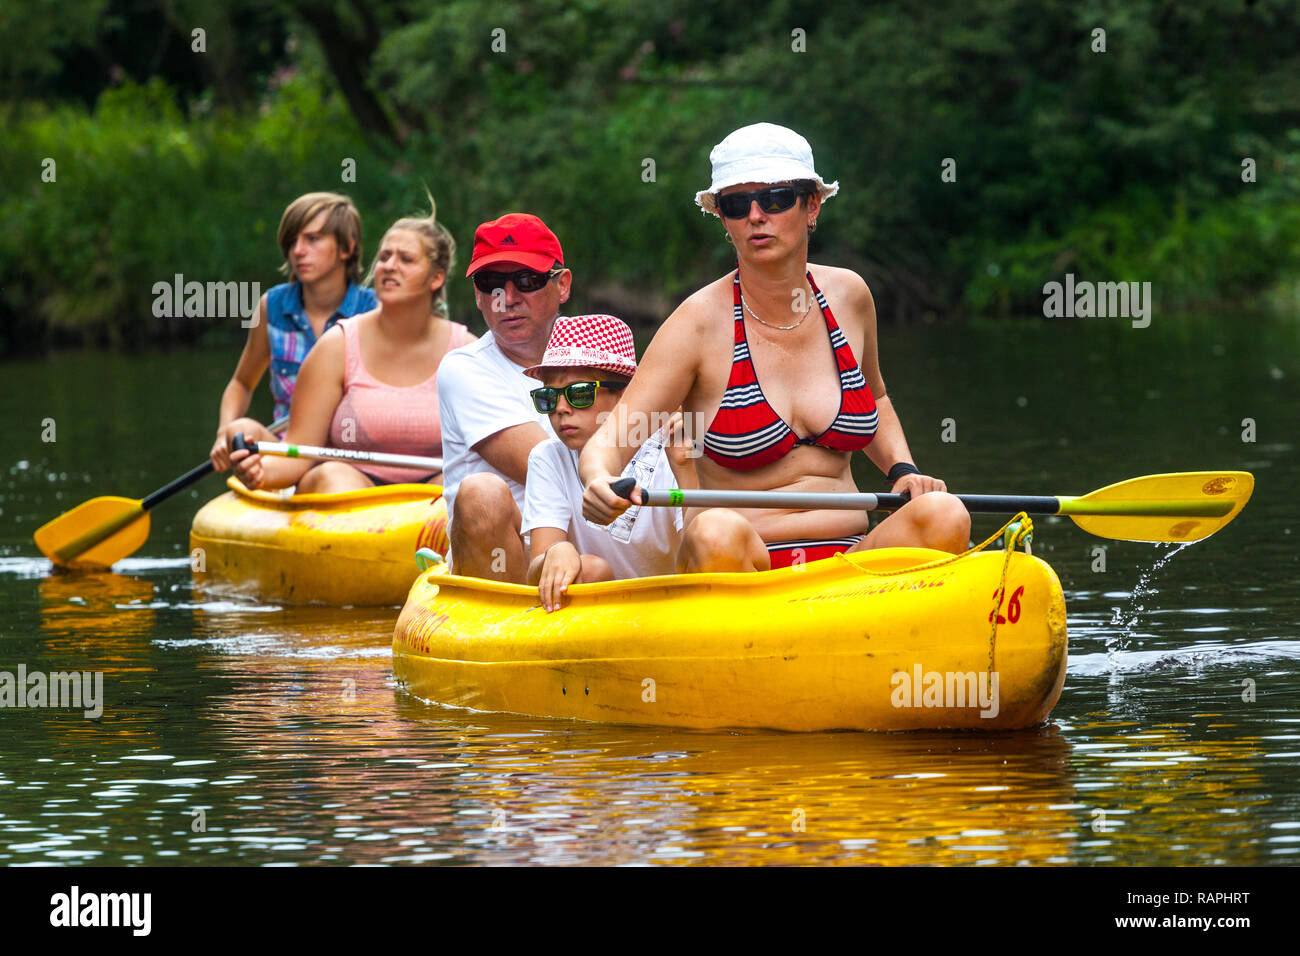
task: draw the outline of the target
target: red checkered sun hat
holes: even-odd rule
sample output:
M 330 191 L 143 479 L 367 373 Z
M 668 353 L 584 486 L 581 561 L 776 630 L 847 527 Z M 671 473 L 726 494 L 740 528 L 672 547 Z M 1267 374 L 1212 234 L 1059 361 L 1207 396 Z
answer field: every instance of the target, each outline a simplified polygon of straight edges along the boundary
M 626 323 L 614 316 L 602 314 L 560 318 L 555 321 L 541 364 L 525 369 L 525 374 L 540 380 L 544 369 L 562 367 L 590 367 L 629 376 L 635 373 L 636 363 L 633 333 Z
M 481 268 L 498 263 L 515 263 L 536 271 L 547 272 L 557 264 L 564 266 L 564 256 L 559 240 L 540 218 L 531 214 L 511 213 L 492 221 L 483 223 L 476 230 L 472 256 L 466 275 L 471 276 Z

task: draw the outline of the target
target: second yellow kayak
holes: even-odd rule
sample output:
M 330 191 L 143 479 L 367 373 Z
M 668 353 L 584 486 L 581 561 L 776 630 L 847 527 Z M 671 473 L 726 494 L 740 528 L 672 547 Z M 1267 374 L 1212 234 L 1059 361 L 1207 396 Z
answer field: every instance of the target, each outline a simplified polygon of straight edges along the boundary
M 263 600 L 341 605 L 400 605 L 418 574 L 414 558 L 416 550 L 425 546 L 442 554 L 447 552 L 446 509 L 438 485 L 400 484 L 332 494 L 301 494 L 285 499 L 276 494 L 248 490 L 235 478 L 228 479 L 229 491 L 205 505 L 195 517 L 191 531 L 191 555 L 195 583 L 206 587 L 231 589 Z

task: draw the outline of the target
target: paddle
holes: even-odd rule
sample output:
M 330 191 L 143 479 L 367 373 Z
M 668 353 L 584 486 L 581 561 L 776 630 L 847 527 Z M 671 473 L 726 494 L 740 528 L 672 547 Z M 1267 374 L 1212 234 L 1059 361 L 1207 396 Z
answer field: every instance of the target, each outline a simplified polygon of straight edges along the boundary
M 1097 536 L 1121 540 L 1156 542 L 1189 542 L 1204 539 L 1231 522 L 1250 499 L 1254 483 L 1253 475 L 1245 472 L 1190 472 L 1145 476 L 1113 484 L 1081 496 L 1035 496 L 957 495 L 971 513 L 1017 513 L 1069 516 L 1078 526 Z M 642 489 L 643 504 L 658 506 L 863 510 L 896 511 L 911 498 L 898 494 L 797 493 L 756 491 Z M 623 477 L 610 486 L 616 494 L 629 499 L 636 480 Z
M 290 444 L 279 442 L 247 442 L 241 432 L 232 439 L 232 450 L 247 449 L 255 454 L 272 455 L 295 458 L 355 461 L 435 472 L 441 472 L 443 468 L 443 459 L 426 457 Z
M 147 539 L 150 529 L 148 513 L 153 507 L 196 482 L 214 470 L 210 458 L 141 500 L 106 495 L 92 499 L 46 523 L 34 533 L 34 541 L 43 554 L 59 567 L 105 568 L 135 552 Z M 274 432 L 289 423 L 287 416 L 271 424 L 270 430 Z

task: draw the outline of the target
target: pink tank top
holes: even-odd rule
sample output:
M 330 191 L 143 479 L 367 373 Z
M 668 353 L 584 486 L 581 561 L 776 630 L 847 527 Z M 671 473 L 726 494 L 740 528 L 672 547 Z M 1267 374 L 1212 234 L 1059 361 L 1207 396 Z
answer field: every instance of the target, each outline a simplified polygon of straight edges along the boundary
M 345 343 L 344 393 L 336 409 L 329 432 L 331 447 L 434 457 L 441 457 L 442 447 L 436 373 L 423 382 L 406 387 L 388 385 L 372 377 L 362 362 L 359 328 L 357 322 L 341 322 Z M 372 464 L 358 464 L 359 469 L 379 483 L 421 482 L 430 476 L 417 470 Z M 471 341 L 467 326 L 453 322 L 447 351 L 454 349 Z

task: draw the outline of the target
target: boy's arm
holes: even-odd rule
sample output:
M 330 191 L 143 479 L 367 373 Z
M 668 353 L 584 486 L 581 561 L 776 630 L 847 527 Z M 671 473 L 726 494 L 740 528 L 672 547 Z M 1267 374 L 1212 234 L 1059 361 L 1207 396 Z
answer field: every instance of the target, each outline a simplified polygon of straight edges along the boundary
M 567 530 L 573 520 L 561 490 L 564 477 L 557 469 L 554 456 L 548 453 L 548 446 L 539 443 L 526 457 L 526 468 L 530 478 L 525 488 L 521 530 L 529 536 L 529 565 L 525 582 L 531 585 L 538 584 L 546 550 L 552 545 L 567 540 Z
M 559 528 L 539 527 L 530 530 L 530 562 L 527 573 L 526 584 L 533 585 L 538 584 L 546 552 L 550 546 L 567 540 L 567 534 Z
M 269 366 L 271 357 L 269 338 L 266 326 L 266 297 L 264 293 L 258 304 L 257 320 L 250 329 L 235 371 L 223 392 L 220 403 L 218 428 L 210 456 L 216 470 L 224 472 L 230 468 L 229 443 L 233 431 L 229 426 L 248 412 L 254 390 Z
M 219 413 L 219 428 L 244 415 L 248 409 L 251 396 L 270 364 L 271 354 L 267 321 L 267 297 L 264 293 L 259 302 L 256 320 L 251 327 L 235 371 L 223 395 Z

